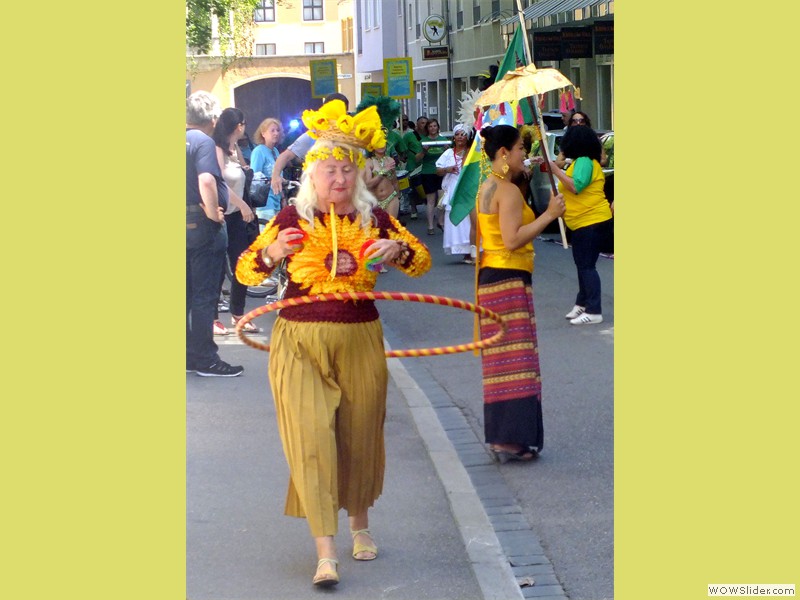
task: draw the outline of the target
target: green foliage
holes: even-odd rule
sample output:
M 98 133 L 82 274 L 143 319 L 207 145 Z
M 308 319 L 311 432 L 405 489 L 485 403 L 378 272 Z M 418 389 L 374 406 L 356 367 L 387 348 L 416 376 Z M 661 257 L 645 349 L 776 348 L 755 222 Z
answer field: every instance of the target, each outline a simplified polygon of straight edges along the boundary
M 186 0 L 186 41 L 189 48 L 197 54 L 209 54 L 212 49 L 212 15 L 217 16 L 221 55 L 233 60 L 238 56 L 249 56 L 253 54 L 253 43 L 254 39 L 252 31 L 254 11 L 259 4 L 259 0 Z M 275 4 L 281 4 L 280 0 Z

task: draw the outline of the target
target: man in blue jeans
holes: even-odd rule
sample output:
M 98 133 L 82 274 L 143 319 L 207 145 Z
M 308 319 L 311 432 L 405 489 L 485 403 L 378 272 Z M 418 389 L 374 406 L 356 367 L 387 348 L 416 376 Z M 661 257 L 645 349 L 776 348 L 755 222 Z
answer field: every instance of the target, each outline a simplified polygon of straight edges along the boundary
M 186 228 L 186 370 L 207 377 L 236 377 L 244 371 L 243 366 L 233 366 L 220 359 L 217 346 L 213 339 L 213 324 L 218 298 L 219 285 L 227 249 L 227 237 L 224 214 L 228 199 L 228 191 L 217 160 L 215 143 L 211 137 L 221 110 L 218 100 L 208 92 L 198 91 L 189 96 L 186 105 Z

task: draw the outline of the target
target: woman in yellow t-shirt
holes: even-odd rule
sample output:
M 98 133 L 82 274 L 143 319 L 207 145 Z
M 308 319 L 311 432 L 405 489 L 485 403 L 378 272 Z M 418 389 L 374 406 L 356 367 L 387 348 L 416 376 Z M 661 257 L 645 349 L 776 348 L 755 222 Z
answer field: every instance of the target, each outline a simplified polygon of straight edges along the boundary
M 597 324 L 603 321 L 601 305 L 601 283 L 596 264 L 602 247 L 612 232 L 612 212 L 604 192 L 605 177 L 601 166 L 602 146 L 595 131 L 586 125 L 568 128 L 561 143 L 561 149 L 567 159 L 573 160 L 564 172 L 555 161 L 551 161 L 552 172 L 559 180 L 559 188 L 565 198 L 566 210 L 564 217 L 565 224 L 572 232 L 571 241 L 573 257 L 577 270 L 579 288 L 574 307 L 565 317 L 574 325 Z
M 478 303 L 502 315 L 508 327 L 506 336 L 497 344 L 482 354 L 485 440 L 496 460 L 503 462 L 510 460 L 531 461 L 543 447 L 543 430 L 541 400 L 541 379 L 533 301 L 532 278 L 534 260 L 533 241 L 547 226 L 564 212 L 564 201 L 561 195 L 551 197 L 547 209 L 537 219 L 512 179 L 524 171 L 525 151 L 520 133 L 514 126 L 499 125 L 482 128 L 483 148 L 491 164 L 491 172 L 478 191 L 476 206 L 482 249 L 478 279 Z M 484 320 L 481 324 L 481 335 L 484 339 L 497 331 L 498 325 Z

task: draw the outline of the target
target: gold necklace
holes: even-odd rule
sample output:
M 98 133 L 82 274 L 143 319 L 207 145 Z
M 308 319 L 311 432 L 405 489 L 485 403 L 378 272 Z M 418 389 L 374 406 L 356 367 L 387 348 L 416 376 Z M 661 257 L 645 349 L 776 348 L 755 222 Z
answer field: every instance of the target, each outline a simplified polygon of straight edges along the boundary
M 500 174 L 496 172 L 492 169 L 491 172 L 493 175 L 502 180 L 506 179 L 505 178 L 505 176 Z

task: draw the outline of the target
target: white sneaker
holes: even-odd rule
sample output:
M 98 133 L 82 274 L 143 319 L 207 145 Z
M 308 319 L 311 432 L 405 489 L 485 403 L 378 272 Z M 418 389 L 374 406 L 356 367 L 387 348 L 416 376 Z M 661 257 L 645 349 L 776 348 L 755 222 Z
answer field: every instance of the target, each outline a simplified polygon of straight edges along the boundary
M 570 323 L 575 325 L 588 324 L 598 324 L 602 322 L 603 318 L 601 314 L 591 314 L 584 312 L 576 318 L 570 320 Z
M 585 307 L 580 306 L 576 304 L 571 311 L 565 315 L 565 318 L 569 320 L 573 319 L 585 313 Z

